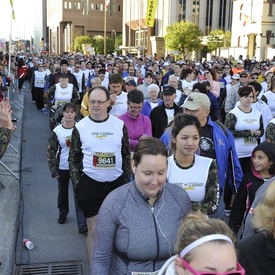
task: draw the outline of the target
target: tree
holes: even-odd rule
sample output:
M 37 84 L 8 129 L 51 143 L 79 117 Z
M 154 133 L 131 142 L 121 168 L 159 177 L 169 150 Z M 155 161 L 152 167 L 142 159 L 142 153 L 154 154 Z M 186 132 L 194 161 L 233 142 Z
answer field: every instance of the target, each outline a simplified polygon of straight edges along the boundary
M 181 21 L 180 22 L 176 22 L 172 25 L 167 27 L 166 29 L 167 33 L 164 37 L 166 46 L 166 48 L 172 50 L 176 50 L 178 51 L 186 57 L 191 51 L 197 51 L 202 50 L 203 46 L 201 42 L 201 38 L 203 35 L 203 33 L 199 27 L 199 26 L 191 22 L 187 22 Z
M 230 45 L 231 36 L 231 32 L 229 31 L 228 30 L 225 34 L 223 30 L 217 29 L 219 30 L 212 30 L 207 37 L 207 41 L 206 45 L 210 52 L 211 51 L 215 51 L 219 48 L 221 47 Z
M 101 37 L 97 37 L 99 38 L 95 38 L 95 52 L 98 54 L 104 54 L 104 39 Z M 108 37 L 106 37 L 106 52 L 107 54 L 111 54 L 113 53 L 114 45 L 114 40 Z
M 73 41 L 74 46 L 74 50 L 77 52 L 79 52 L 83 53 L 82 44 L 89 44 L 93 45 L 94 44 L 93 41 L 92 37 L 91 37 L 87 35 L 85 36 L 76 36 Z

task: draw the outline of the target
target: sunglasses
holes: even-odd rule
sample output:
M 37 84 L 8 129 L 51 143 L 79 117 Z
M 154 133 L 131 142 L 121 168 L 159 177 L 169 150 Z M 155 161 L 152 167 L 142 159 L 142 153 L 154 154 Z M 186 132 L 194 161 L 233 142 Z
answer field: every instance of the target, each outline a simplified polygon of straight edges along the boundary
M 237 264 L 237 270 L 233 271 L 226 272 L 221 274 L 222 273 L 219 273 L 211 271 L 204 271 L 202 272 L 196 271 L 182 258 L 180 258 L 182 263 L 184 267 L 188 270 L 194 275 L 245 275 L 245 271 L 242 266 L 238 263 Z
M 241 78 L 247 78 L 247 76 L 246 75 L 242 75 L 242 76 L 239 77 Z

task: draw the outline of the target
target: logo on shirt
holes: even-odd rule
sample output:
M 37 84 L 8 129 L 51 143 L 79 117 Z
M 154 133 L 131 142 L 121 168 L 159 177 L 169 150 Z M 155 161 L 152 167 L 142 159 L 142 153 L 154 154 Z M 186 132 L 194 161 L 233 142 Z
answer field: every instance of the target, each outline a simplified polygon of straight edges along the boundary
M 108 137 L 108 136 L 112 136 L 113 134 L 114 133 L 106 132 L 95 132 L 91 134 L 93 135 L 91 136 L 93 136 L 98 139 L 102 140 Z

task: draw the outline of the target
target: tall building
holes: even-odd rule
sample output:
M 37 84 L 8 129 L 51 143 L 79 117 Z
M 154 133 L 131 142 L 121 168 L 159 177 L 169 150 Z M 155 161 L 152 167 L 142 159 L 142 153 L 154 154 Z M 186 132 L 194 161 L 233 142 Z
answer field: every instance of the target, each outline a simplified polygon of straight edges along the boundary
M 232 0 L 198 0 L 194 1 L 186 0 L 158 0 L 158 4 L 156 10 L 154 27 L 147 27 L 145 23 L 148 0 L 123 0 L 123 24 L 122 28 L 123 38 L 123 43 L 122 48 L 126 51 L 140 55 L 144 53 L 153 54 L 153 53 L 165 55 L 166 54 L 165 45 L 163 37 L 166 33 L 166 27 L 174 23 L 184 20 L 198 24 L 204 35 L 208 35 L 211 30 L 221 29 L 226 31 L 231 29 L 232 15 L 232 9 L 233 5 Z
M 244 56 L 248 55 L 251 58 L 255 56 L 257 60 L 275 57 L 275 29 L 274 25 L 275 19 L 275 0 L 235 0 L 233 8 L 232 35 L 231 47 Z
M 49 41 L 49 52 L 59 54 L 63 52 L 72 51 L 73 37 L 79 35 L 86 35 L 93 36 L 97 35 L 104 36 L 105 6 L 105 0 L 76 0 L 72 1 L 60 0 L 47 0 L 47 30 Z M 122 32 L 122 20 L 123 0 L 110 0 L 109 3 L 106 14 L 106 36 L 114 38 Z

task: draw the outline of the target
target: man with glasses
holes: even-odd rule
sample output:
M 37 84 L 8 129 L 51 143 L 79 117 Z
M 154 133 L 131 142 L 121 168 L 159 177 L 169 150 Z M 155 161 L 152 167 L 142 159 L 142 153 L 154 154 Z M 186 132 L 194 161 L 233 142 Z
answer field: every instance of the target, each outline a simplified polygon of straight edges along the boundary
M 100 86 L 91 89 L 88 95 L 91 113 L 76 125 L 72 133 L 69 160 L 70 175 L 75 189 L 78 203 L 86 219 L 88 229 L 87 242 L 87 250 L 90 263 L 92 258 L 96 221 L 98 212 L 101 205 L 106 196 L 114 189 L 128 182 L 129 182 L 131 170 L 130 165 L 130 158 L 129 141 L 127 131 L 123 121 L 111 115 L 107 111 L 111 101 L 109 91 L 104 87 Z
M 127 96 L 128 100 L 127 101 L 128 109 L 126 113 L 119 117 L 122 121 L 123 120 L 127 129 L 130 145 L 130 151 L 133 152 L 135 147 L 138 143 L 139 142 L 139 138 L 143 136 L 143 135 L 152 136 L 151 122 L 149 118 L 141 113 L 141 112 L 143 105 L 144 98 L 143 94 L 140 90 L 136 89 L 133 89 L 128 92 Z
M 193 92 L 186 99 L 182 106 L 184 109 L 184 113 L 193 115 L 197 117 L 201 125 L 201 134 L 199 146 L 200 151 L 200 155 L 214 159 L 216 159 L 218 166 L 218 175 L 220 191 L 220 197 L 224 196 L 224 191 L 226 190 L 225 200 L 228 208 L 230 207 L 231 193 L 236 194 L 238 188 L 241 182 L 243 174 L 235 148 L 234 138 L 231 132 L 223 126 L 223 127 L 212 121 L 209 115 L 210 111 L 210 101 L 207 95 L 201 93 Z M 220 200 L 218 210 L 215 216 L 217 218 L 222 218 L 224 215 L 224 200 Z
M 163 104 L 160 105 L 156 107 L 151 111 L 150 118 L 152 125 L 152 133 L 154 137 L 159 138 L 160 138 L 168 125 L 169 124 L 174 120 L 174 116 L 178 113 L 181 112 L 181 108 L 174 103 L 174 101 L 176 97 L 176 90 L 174 87 L 170 86 L 165 86 L 162 93 L 163 95 Z

